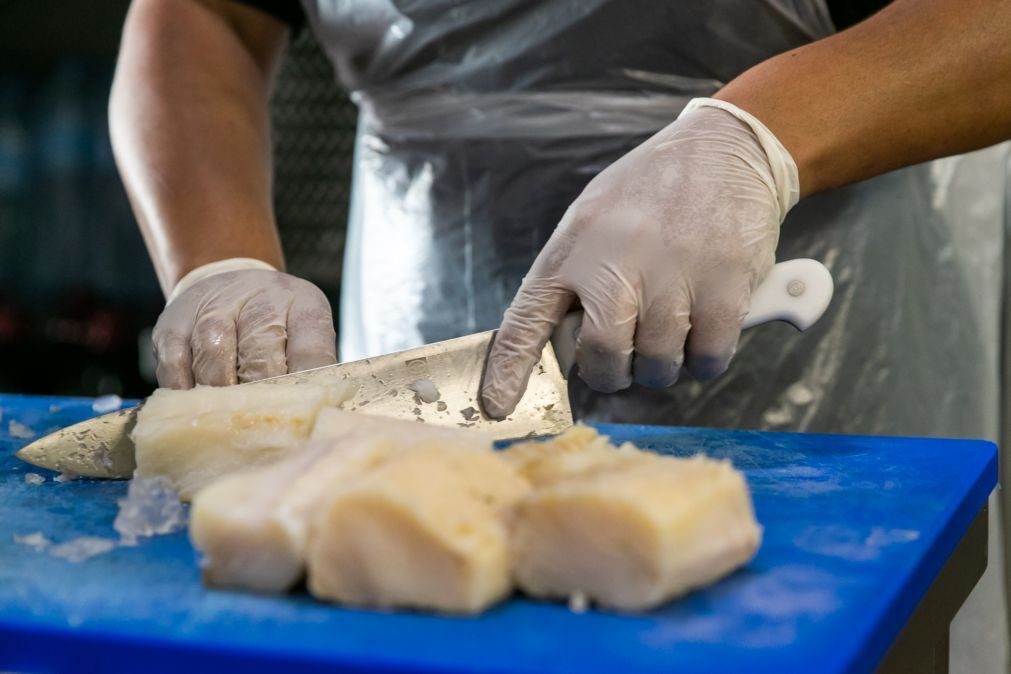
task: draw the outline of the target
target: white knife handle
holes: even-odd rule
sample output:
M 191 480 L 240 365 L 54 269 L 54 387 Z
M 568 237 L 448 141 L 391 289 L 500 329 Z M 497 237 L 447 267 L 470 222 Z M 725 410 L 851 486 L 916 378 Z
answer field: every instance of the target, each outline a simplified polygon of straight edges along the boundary
M 834 287 L 832 276 L 826 267 L 817 260 L 801 258 L 776 264 L 752 295 L 750 308 L 742 326 L 742 330 L 776 320 L 788 322 L 800 330 L 805 330 L 815 323 L 824 313 L 832 298 Z
M 815 323 L 824 313 L 832 298 L 834 286 L 831 274 L 823 264 L 816 260 L 800 258 L 776 264 L 752 295 L 750 310 L 743 322 L 742 330 L 773 321 L 785 321 L 800 330 L 805 330 Z M 575 362 L 576 340 L 582 319 L 582 311 L 576 311 L 565 316 L 555 329 L 550 340 L 563 375 L 567 375 Z

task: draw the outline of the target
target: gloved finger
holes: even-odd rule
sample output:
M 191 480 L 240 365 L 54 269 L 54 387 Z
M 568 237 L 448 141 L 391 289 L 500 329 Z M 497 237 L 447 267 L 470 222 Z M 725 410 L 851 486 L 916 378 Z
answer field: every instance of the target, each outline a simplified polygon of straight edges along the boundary
M 671 386 L 677 381 L 684 358 L 685 342 L 691 325 L 689 300 L 686 293 L 677 292 L 667 294 L 653 302 L 648 309 L 641 313 L 637 322 L 635 338 L 635 353 L 633 359 L 633 379 L 635 383 L 651 389 L 663 389 Z
M 576 362 L 578 369 L 578 376 L 594 390 L 603 393 L 612 393 L 629 387 L 632 381 L 631 367 L 638 306 L 637 300 L 621 289 L 615 294 L 611 290 L 598 292 L 591 295 L 585 292 L 580 294 L 584 315 L 576 346 Z
M 506 313 L 489 352 L 481 389 L 481 401 L 485 412 L 490 418 L 502 419 L 512 412 L 524 393 L 531 373 L 556 324 L 561 320 L 574 297 L 572 293 L 551 279 L 535 275 L 533 271 L 525 280 Z
M 194 380 L 192 370 L 192 354 L 188 334 L 171 329 L 167 329 L 156 326 L 152 336 L 153 346 L 156 363 L 156 376 L 159 387 L 178 389 L 188 389 L 194 387 Z
M 192 354 L 192 371 L 195 382 L 202 385 L 221 386 L 237 384 L 236 363 L 236 331 L 234 317 L 211 310 L 198 313 L 190 339 Z
M 725 372 L 736 350 L 741 331 L 741 327 L 749 304 L 747 296 L 740 298 L 740 294 L 728 296 L 697 297 L 691 311 L 691 326 L 687 337 L 685 365 L 694 378 L 700 381 L 712 380 Z
M 287 342 L 286 351 L 288 372 L 296 372 L 336 364 L 336 337 L 330 304 L 323 292 L 313 286 L 297 295 L 288 312 L 287 325 Z
M 250 298 L 243 306 L 236 321 L 236 331 L 237 349 L 236 356 L 238 381 L 244 383 L 286 374 L 288 370 L 286 352 L 288 309 L 291 296 L 286 293 L 260 293 Z

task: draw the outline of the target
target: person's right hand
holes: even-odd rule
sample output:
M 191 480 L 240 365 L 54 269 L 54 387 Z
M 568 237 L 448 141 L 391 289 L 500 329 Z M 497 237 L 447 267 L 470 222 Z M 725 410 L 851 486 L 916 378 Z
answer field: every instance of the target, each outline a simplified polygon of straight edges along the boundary
M 321 290 L 310 282 L 275 270 L 265 263 L 256 261 L 228 260 L 197 268 L 180 281 L 153 329 L 153 343 L 157 366 L 156 373 L 159 386 L 180 389 L 190 388 L 196 384 L 222 386 L 258 380 L 336 363 L 336 341 L 330 304 Z
M 481 394 L 483 408 L 491 418 L 502 419 L 514 410 L 553 330 L 577 299 L 584 313 L 574 353 L 579 377 L 594 391 L 611 394 L 637 384 L 660 390 L 676 383 L 683 364 L 698 381 L 720 376 L 735 353 L 752 294 L 774 265 L 780 225 L 799 194 L 798 172 L 793 157 L 760 121 L 734 105 L 713 99 L 696 99 L 670 124 L 596 175 L 572 204 L 534 262 L 505 316 L 489 352 Z

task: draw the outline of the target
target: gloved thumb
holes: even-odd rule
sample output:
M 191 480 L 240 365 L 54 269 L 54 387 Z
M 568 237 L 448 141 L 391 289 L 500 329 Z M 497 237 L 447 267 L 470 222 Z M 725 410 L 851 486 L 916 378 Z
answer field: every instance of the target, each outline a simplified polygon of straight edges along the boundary
M 512 413 L 525 391 L 529 377 L 556 325 L 565 315 L 575 295 L 552 280 L 532 275 L 526 278 L 509 308 L 495 337 L 487 359 L 481 390 L 481 402 L 486 415 L 500 420 Z

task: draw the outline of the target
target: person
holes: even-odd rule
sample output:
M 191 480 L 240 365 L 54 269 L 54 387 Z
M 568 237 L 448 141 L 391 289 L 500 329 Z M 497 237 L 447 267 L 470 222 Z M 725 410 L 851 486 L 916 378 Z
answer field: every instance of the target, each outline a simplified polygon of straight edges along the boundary
M 1001 0 L 737 0 L 351 1 L 135 0 L 127 20 L 109 109 L 114 152 L 168 301 L 153 334 L 160 386 L 228 385 L 336 362 L 332 310 L 319 289 L 286 273 L 271 206 L 268 98 L 289 35 L 305 21 L 361 107 L 341 302 L 340 356 L 347 361 L 500 326 L 489 359 L 481 400 L 489 415 L 509 414 L 553 325 L 577 303 L 584 310 L 572 402 L 583 418 L 830 432 L 995 437 L 1000 433 L 1004 212 L 1009 175 L 1006 139 L 1011 137 L 1011 5 Z M 814 257 L 828 264 L 836 280 L 836 298 L 819 324 L 799 337 L 777 324 L 739 333 L 751 293 L 777 258 Z M 973 637 L 977 646 L 956 650 L 973 671 L 1003 671 L 1006 636 L 996 575 L 989 571 L 954 639 Z

